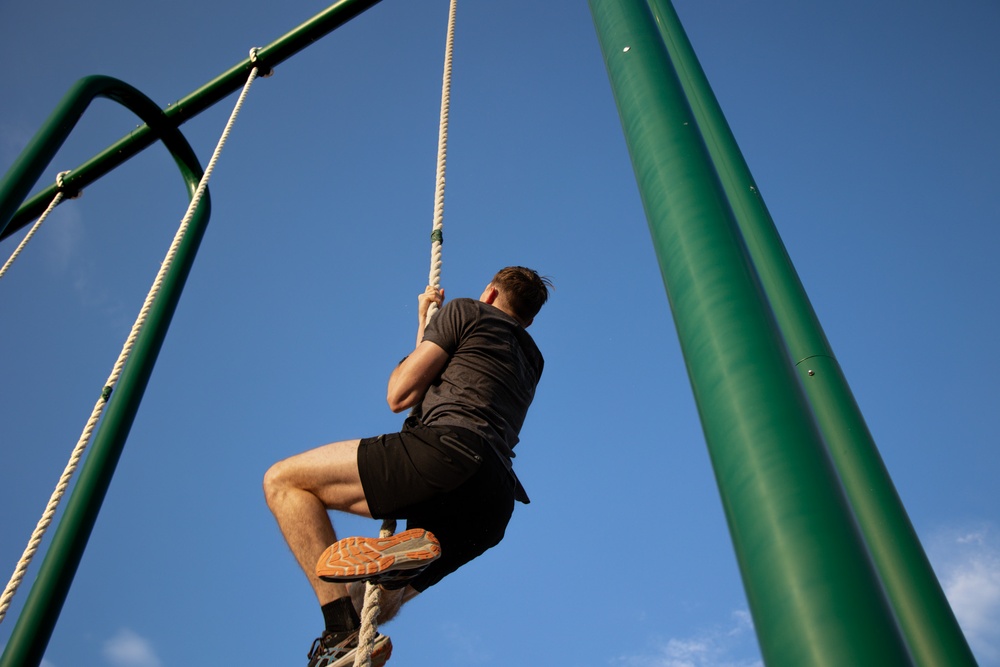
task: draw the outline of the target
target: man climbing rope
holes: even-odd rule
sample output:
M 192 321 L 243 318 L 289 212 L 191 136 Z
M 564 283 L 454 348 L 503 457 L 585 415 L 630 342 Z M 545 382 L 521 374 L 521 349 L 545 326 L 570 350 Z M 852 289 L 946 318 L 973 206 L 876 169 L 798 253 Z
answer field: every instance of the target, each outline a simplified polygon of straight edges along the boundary
M 444 302 L 444 292 L 430 287 L 419 297 L 417 346 L 390 374 L 386 401 L 395 413 L 414 408 L 399 433 L 332 443 L 283 460 L 270 468 L 264 478 L 265 497 L 287 542 L 315 592 L 324 617 L 325 629 L 309 651 L 309 667 L 345 667 L 353 663 L 358 643 L 361 580 L 371 579 L 383 588 L 380 623 L 391 619 L 403 603 L 500 542 L 516 501 L 529 502 L 512 468 L 513 449 L 543 369 L 543 357 L 526 330 L 548 297 L 550 281 L 529 268 L 508 267 L 498 272 L 478 299 L 453 299 L 427 322 L 429 307 Z M 408 530 L 388 538 L 347 538 L 338 542 L 328 513 L 332 509 L 380 519 L 406 519 Z M 392 649 L 389 638 L 378 634 L 372 656 L 372 665 L 383 665 Z

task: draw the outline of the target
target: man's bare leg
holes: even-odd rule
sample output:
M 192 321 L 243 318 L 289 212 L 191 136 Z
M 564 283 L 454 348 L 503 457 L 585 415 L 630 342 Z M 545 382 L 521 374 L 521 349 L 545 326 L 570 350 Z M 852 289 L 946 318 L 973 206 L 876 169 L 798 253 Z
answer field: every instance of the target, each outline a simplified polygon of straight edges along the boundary
M 371 516 L 361 483 L 357 463 L 357 451 L 359 439 L 328 444 L 281 461 L 270 468 L 264 477 L 264 489 L 267 502 L 278 523 L 284 537 L 314 591 L 321 606 L 348 595 L 346 585 L 321 581 L 315 574 L 316 563 L 325 549 L 338 540 L 327 510 L 335 509 L 367 517 Z

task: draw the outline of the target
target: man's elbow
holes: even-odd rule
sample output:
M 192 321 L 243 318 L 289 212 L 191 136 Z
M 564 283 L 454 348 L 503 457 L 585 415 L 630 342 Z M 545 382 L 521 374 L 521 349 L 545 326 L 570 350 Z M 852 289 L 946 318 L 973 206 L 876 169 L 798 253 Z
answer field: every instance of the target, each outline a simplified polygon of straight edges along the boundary
M 411 398 L 413 397 L 394 395 L 392 392 L 387 395 L 387 402 L 388 406 L 393 413 L 400 413 L 412 407 L 416 404 L 416 401 Z

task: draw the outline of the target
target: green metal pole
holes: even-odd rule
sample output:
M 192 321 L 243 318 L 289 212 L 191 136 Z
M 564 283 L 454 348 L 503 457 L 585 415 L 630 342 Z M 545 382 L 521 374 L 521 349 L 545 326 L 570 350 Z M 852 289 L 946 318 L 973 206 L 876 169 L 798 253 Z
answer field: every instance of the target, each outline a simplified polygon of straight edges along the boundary
M 19 206 L 94 97 L 105 96 L 127 106 L 147 123 L 73 171 L 64 182 L 65 192 L 79 191 L 161 138 L 171 151 L 193 196 L 202 173 L 196 156 L 176 127 L 240 88 L 254 66 L 267 71 L 374 5 L 380 0 L 341 0 L 269 45 L 257 51 L 254 61 L 249 58 L 163 111 L 133 87 L 107 77 L 89 77 L 77 82 L 0 183 L 0 241 L 36 218 L 56 193 L 55 185 L 43 190 L 23 206 Z M 105 495 L 173 313 L 208 222 L 210 206 L 206 191 L 141 333 L 109 403 L 89 453 L 18 622 L 0 660 L 0 667 L 36 667 L 41 661 Z
M 802 383 L 900 625 L 916 663 L 922 667 L 959 667 L 976 665 L 975 659 L 920 543 L 857 404 L 719 104 L 670 0 L 647 0 L 722 183 Z
M 715 474 L 765 661 L 773 667 L 833 666 L 880 667 L 912 664 L 805 398 L 693 116 L 645 0 L 589 0 L 695 396 Z
M 0 667 L 37 667 L 40 663 L 88 541 L 177 303 L 209 219 L 210 206 L 207 190 L 190 223 L 186 236 L 181 244 L 111 397 L 92 445 L 41 567 L 0 661 Z M 181 170 L 190 196 L 194 194 L 202 174 L 196 155 L 178 130 L 165 121 L 158 106 L 135 88 L 109 77 L 93 76 L 81 80 L 71 89 L 48 122 L 29 145 L 23 163 L 32 166 L 19 172 L 21 181 L 28 180 L 37 166 L 40 171 L 57 150 L 92 100 L 97 96 L 111 98 L 132 110 L 155 132 L 159 132 Z M 13 191 L 27 191 L 34 182 L 10 184 Z
M 204 111 L 242 87 L 255 64 L 262 70 L 271 69 L 378 3 L 381 0 L 339 0 L 323 11 L 268 45 L 259 49 L 255 63 L 249 57 L 187 96 L 167 107 L 163 113 L 171 126 L 177 127 Z M 29 175 L 32 185 L 41 174 L 36 165 L 26 164 L 20 160 L 13 165 L 0 185 L 0 241 L 29 224 L 41 214 L 58 191 L 54 184 L 41 191 L 17 209 L 28 193 L 12 190 L 8 182 L 20 181 L 22 175 Z M 155 142 L 159 137 L 147 126 L 141 126 L 87 162 L 71 171 L 65 180 L 65 189 L 71 192 L 81 190 Z

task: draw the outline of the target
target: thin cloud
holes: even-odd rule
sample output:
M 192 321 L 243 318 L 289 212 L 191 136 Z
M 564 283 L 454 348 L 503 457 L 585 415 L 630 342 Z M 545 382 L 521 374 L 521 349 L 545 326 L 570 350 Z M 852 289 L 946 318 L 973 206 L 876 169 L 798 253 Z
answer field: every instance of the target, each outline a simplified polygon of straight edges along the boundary
M 456 623 L 444 623 L 442 630 L 453 657 L 459 664 L 483 664 L 491 661 L 493 655 L 484 649 L 484 644 L 478 636 L 470 633 Z
M 985 525 L 970 529 L 941 531 L 928 542 L 928 552 L 950 604 L 981 667 L 1000 667 L 1000 537 L 995 526 Z M 610 662 L 616 667 L 762 667 L 749 613 L 743 609 L 734 613 L 730 629 L 706 631 L 687 637 L 677 637 L 662 641 L 647 653 L 622 656 Z
M 127 307 L 106 285 L 107 278 L 102 275 L 100 266 L 93 257 L 92 245 L 88 240 L 86 227 L 79 208 L 71 202 L 57 207 L 40 230 L 31 245 L 36 245 L 48 271 L 55 276 L 60 276 L 70 285 L 78 303 L 85 308 L 102 313 L 110 325 L 124 337 L 130 329 L 142 302 L 138 301 L 131 307 Z M 148 278 L 151 284 L 156 272 L 151 271 Z
M 105 659 L 115 667 L 161 667 L 161 661 L 156 655 L 148 641 L 131 630 L 123 627 L 116 635 L 104 643 L 102 653 Z
M 994 526 L 986 525 L 974 529 L 943 531 L 932 542 L 928 552 L 938 574 L 942 586 L 963 631 L 981 667 L 1000 667 L 1000 541 Z
M 701 632 L 691 637 L 671 638 L 664 642 L 659 642 L 652 651 L 645 654 L 622 656 L 611 662 L 618 667 L 763 667 L 757 646 L 749 613 L 745 610 L 738 610 L 732 614 L 731 623 L 725 628 Z
M 65 272 L 71 265 L 75 257 L 79 256 L 84 238 L 84 227 L 79 207 L 75 206 L 72 202 L 58 206 L 40 228 L 38 240 L 45 242 L 40 244 L 43 248 L 49 269 L 56 273 Z
M 4 171 L 17 158 L 27 145 L 31 138 L 33 133 L 24 127 L 20 126 L 16 127 L 7 123 L 0 124 L 0 160 L 4 166 Z

